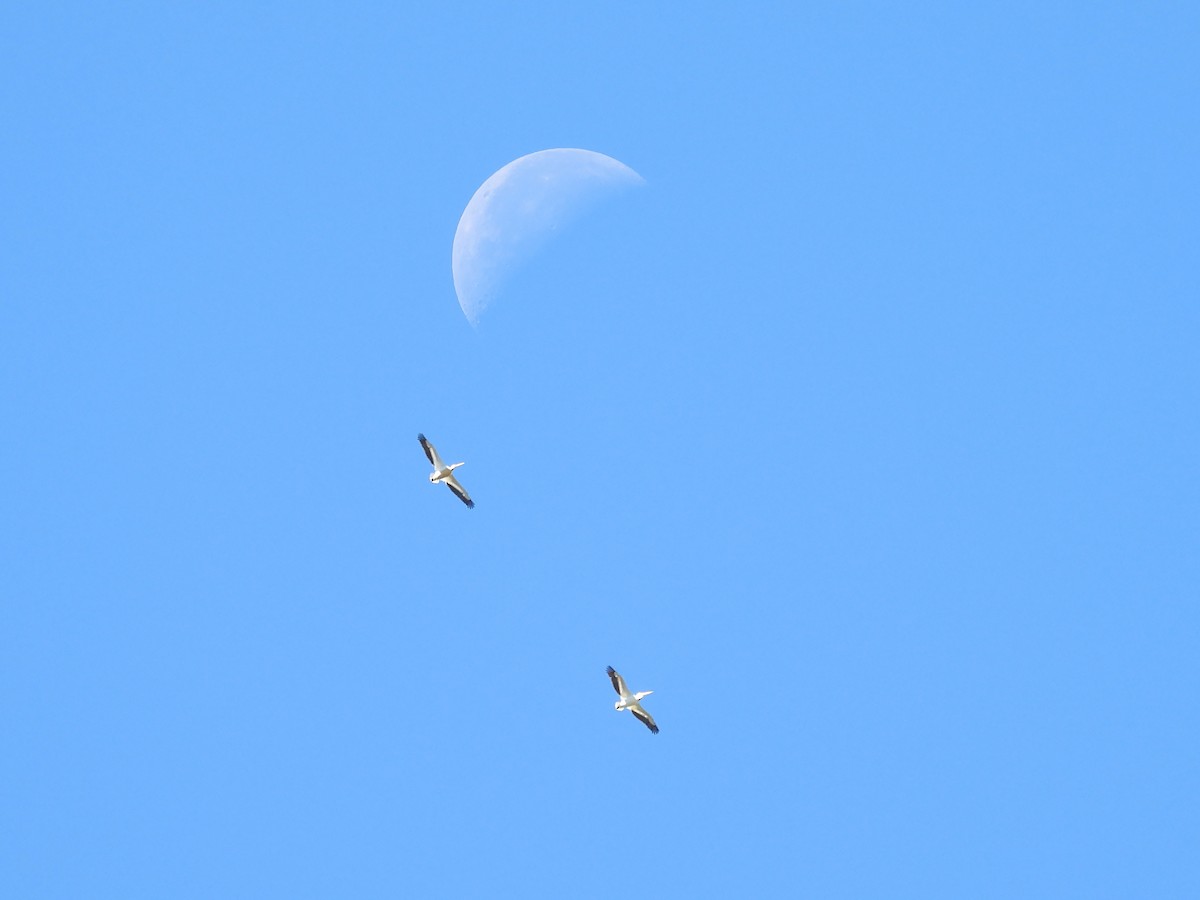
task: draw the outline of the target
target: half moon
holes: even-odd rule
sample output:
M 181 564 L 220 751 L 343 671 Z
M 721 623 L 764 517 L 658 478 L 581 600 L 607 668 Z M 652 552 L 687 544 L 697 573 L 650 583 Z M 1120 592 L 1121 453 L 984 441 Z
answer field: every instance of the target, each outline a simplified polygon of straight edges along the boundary
M 452 247 L 452 272 L 457 299 L 468 320 L 475 325 L 508 276 L 558 231 L 614 191 L 645 183 L 637 172 L 612 157 L 591 150 L 562 148 L 535 152 L 514 160 L 490 176 L 471 198 L 459 220 Z

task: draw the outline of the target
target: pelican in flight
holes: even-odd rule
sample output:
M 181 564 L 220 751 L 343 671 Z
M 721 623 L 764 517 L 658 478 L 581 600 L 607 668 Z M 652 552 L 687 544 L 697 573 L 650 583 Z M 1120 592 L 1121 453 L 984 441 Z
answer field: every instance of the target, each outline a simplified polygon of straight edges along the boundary
M 439 482 L 446 484 L 453 493 L 459 497 L 468 508 L 473 508 L 475 504 L 467 492 L 457 480 L 453 474 L 453 470 L 465 464 L 460 462 L 449 465 L 444 463 L 431 443 L 429 443 L 423 434 L 419 434 L 418 439 L 434 470 L 429 476 L 429 480 L 435 484 Z
M 620 699 L 615 705 L 616 711 L 628 710 L 647 726 L 651 732 L 655 734 L 659 733 L 659 729 L 651 715 L 639 704 L 642 699 L 654 691 L 642 691 L 635 694 L 629 691 L 623 678 L 609 665 L 606 670 Z

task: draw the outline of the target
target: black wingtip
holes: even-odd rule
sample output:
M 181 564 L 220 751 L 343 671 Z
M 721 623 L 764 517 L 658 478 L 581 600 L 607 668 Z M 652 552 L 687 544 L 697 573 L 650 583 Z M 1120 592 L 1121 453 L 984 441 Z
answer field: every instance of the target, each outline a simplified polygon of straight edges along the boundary
M 615 670 L 611 666 L 607 666 L 606 669 L 607 675 L 611 676 L 615 674 Z
M 426 443 L 426 439 L 423 433 L 419 433 L 418 436 L 418 441 L 423 444 Z

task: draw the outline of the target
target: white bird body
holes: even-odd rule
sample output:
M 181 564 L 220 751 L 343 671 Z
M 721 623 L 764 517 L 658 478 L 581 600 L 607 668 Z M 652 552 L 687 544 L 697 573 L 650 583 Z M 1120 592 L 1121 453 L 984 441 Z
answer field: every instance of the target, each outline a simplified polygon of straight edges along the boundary
M 448 465 L 441 465 L 430 474 L 429 479 L 432 483 L 436 483 L 444 481 L 452 476 L 453 470 L 466 464 L 462 462 Z
M 628 710 L 648 727 L 651 732 L 655 734 L 659 733 L 659 729 L 651 715 L 641 706 L 640 701 L 645 697 L 649 695 L 654 691 L 643 691 L 635 693 L 629 691 L 623 678 L 610 666 L 606 669 L 614 688 L 620 698 L 614 706 L 616 711 Z
M 466 464 L 459 462 L 447 465 L 441 458 L 432 444 L 427 440 L 423 434 L 419 434 L 418 439 L 422 446 L 429 461 L 433 467 L 433 471 L 429 477 L 431 483 L 444 483 L 461 499 L 468 508 L 473 508 L 474 504 L 467 492 L 457 480 L 453 474 L 454 470 Z

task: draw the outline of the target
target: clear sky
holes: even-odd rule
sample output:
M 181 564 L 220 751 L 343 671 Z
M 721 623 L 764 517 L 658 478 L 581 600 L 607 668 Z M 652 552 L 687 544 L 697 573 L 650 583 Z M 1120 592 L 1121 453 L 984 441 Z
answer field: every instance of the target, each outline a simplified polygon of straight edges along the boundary
M 13 898 L 778 897 L 849 898 L 1200 897 L 1200 477 L 1200 117 L 1200 7 L 1193 3 L 416 4 L 290 3 L 9 3 L 0 15 L 0 764 L 0 895 Z M 511 159 L 554 146 L 588 148 L 620 159 L 647 180 L 548 242 L 472 329 L 457 305 L 449 265 L 456 221 L 479 184 Z M 476 509 L 429 482 L 418 431 L 456 462 Z M 661 735 L 614 709 L 607 664 L 644 690 Z

